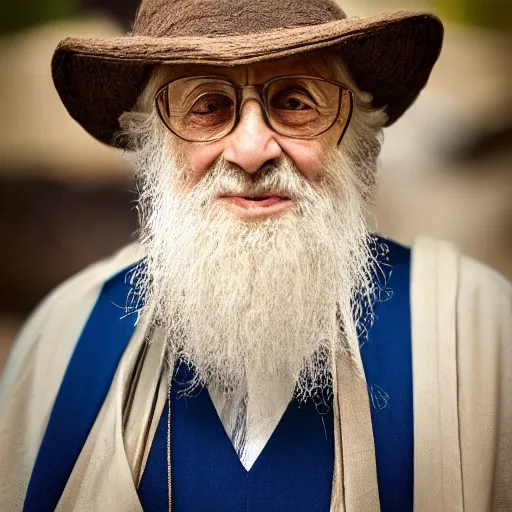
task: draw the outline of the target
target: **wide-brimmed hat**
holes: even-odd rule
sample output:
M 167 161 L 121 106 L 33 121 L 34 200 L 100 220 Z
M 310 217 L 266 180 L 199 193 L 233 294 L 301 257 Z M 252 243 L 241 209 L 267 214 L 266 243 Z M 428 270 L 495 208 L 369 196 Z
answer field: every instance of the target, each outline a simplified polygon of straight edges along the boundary
M 222 66 L 235 66 L 276 59 L 322 49 L 339 54 L 361 90 L 372 93 L 374 107 L 385 107 L 389 125 L 396 121 L 414 101 L 426 83 L 440 52 L 443 36 L 443 25 L 432 13 L 395 12 L 367 18 L 349 18 L 333 0 L 142 0 L 137 12 L 132 33 L 124 37 L 108 38 L 67 38 L 58 45 L 52 60 L 52 70 L 55 86 L 70 115 L 97 139 L 108 144 L 124 145 L 123 138 L 114 139 L 115 133 L 120 129 L 118 120 L 121 114 L 132 109 L 154 65 L 199 64 Z

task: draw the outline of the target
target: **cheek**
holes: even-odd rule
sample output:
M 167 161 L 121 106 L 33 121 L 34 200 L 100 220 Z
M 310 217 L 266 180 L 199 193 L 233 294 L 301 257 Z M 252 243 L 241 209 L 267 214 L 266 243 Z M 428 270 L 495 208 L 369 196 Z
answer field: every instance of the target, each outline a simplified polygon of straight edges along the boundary
M 322 178 L 324 161 L 327 150 L 326 145 L 326 141 L 317 139 L 311 140 L 303 140 L 280 138 L 276 137 L 276 141 L 282 149 L 294 163 L 300 173 L 309 181 L 318 181 Z M 185 159 L 190 172 L 189 178 L 192 185 L 198 183 L 215 162 L 222 154 L 224 150 L 224 146 L 222 140 L 207 144 L 201 143 L 201 144 L 185 142 L 180 140 L 177 144 L 181 153 Z
M 190 171 L 189 179 L 191 184 L 193 185 L 199 182 L 221 154 L 222 154 L 223 148 L 219 141 L 210 144 L 202 143 L 191 143 L 183 141 L 178 142 L 179 149 Z
M 323 144 L 319 140 L 303 141 L 289 139 L 278 142 L 284 152 L 291 158 L 297 169 L 308 181 L 318 181 L 322 178 L 323 172 L 323 166 L 326 150 Z

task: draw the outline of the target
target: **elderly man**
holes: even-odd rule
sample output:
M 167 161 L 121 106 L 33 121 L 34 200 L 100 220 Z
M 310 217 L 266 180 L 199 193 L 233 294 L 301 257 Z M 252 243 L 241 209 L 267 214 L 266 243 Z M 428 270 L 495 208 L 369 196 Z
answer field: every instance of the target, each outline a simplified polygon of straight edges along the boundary
M 127 149 L 139 182 L 140 241 L 64 283 L 35 312 L 22 331 L 5 370 L 0 398 L 1 510 L 50 511 L 348 511 L 511 511 L 512 456 L 511 286 L 501 275 L 455 252 L 449 245 L 422 238 L 410 249 L 368 231 L 366 215 L 371 205 L 383 128 L 398 119 L 423 89 L 442 45 L 442 24 L 429 13 L 397 13 L 366 19 L 349 19 L 332 0 L 201 0 L 143 0 L 131 36 L 102 40 L 64 40 L 52 60 L 55 84 L 69 113 L 98 140 Z

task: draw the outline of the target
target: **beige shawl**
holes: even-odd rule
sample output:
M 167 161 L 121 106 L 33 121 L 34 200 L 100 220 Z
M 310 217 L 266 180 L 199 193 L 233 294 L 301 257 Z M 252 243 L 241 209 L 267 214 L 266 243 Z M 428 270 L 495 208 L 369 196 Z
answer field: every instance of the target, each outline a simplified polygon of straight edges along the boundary
M 411 288 L 415 446 L 414 461 L 414 511 L 510 512 L 512 508 L 512 347 L 512 287 L 508 281 L 492 270 L 455 252 L 450 245 L 421 237 L 414 243 Z M 104 281 L 137 259 L 136 247 L 129 246 L 110 260 L 94 265 L 60 287 L 42 304 L 23 329 L 3 375 L 0 390 L 0 509 L 16 512 L 22 509 L 29 478 L 59 385 L 75 343 Z M 122 405 L 128 391 L 128 380 L 144 338 L 142 325 L 136 331 L 119 365 L 107 397 L 77 462 L 58 506 L 57 511 L 143 511 L 136 490 L 148 451 L 156 424 L 150 421 L 150 406 L 147 397 L 158 392 L 157 418 L 165 403 L 166 391 L 157 381 L 163 343 L 157 338 L 150 351 L 133 399 L 132 416 L 122 418 Z M 357 367 L 343 355 L 338 358 L 335 409 L 335 466 L 331 511 L 336 512 L 375 512 L 380 511 L 368 395 L 365 382 L 357 374 Z

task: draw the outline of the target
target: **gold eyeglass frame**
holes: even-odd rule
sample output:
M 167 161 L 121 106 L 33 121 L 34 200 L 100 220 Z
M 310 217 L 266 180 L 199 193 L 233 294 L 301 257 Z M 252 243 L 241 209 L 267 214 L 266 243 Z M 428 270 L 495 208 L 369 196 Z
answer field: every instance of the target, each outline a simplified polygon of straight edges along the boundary
M 316 138 L 331 129 L 340 117 L 342 108 L 343 92 L 348 93 L 349 102 L 348 111 L 343 120 L 344 122 L 341 135 L 337 143 L 339 145 L 345 134 L 353 114 L 354 92 L 343 83 L 318 77 L 303 75 L 286 75 L 273 78 L 261 84 L 253 84 L 241 85 L 226 77 L 213 75 L 203 75 L 205 76 L 184 77 L 171 80 L 162 85 L 157 91 L 154 98 L 154 106 L 161 120 L 170 131 L 179 138 L 188 142 L 213 142 L 221 139 L 229 135 L 235 130 L 239 123 L 240 119 L 240 112 L 243 105 L 242 96 L 244 88 L 254 88 L 259 90 L 259 102 L 262 107 L 263 114 L 266 125 L 275 132 L 285 137 L 302 140 L 308 140 Z M 229 83 L 234 89 L 236 93 L 236 113 L 233 125 L 228 132 L 216 138 L 205 140 L 198 140 L 188 139 L 177 133 L 167 121 L 161 110 L 160 105 L 164 105 L 169 113 L 169 109 L 168 94 L 166 102 L 160 98 L 164 91 L 173 83 L 179 81 L 197 80 L 198 79 L 220 80 Z M 267 102 L 268 98 L 266 92 L 273 82 L 288 78 L 303 79 L 311 79 L 326 82 L 337 86 L 340 90 L 337 113 L 330 125 L 325 129 L 315 135 L 298 137 L 294 137 L 287 135 L 281 133 L 272 126 L 269 119 Z

